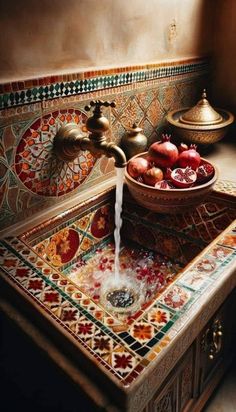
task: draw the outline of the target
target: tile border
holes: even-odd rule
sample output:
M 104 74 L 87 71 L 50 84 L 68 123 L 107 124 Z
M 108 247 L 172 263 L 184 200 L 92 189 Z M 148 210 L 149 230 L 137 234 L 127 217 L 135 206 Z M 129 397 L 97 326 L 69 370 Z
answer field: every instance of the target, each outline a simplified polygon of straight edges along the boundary
M 130 85 L 141 82 L 171 77 L 196 72 L 208 71 L 210 65 L 209 58 L 199 58 L 143 65 L 91 71 L 45 77 L 23 81 L 0 84 L 0 109 L 9 108 L 27 104 L 31 104 L 48 100 L 88 93 L 98 91 L 104 89 L 111 89 L 126 85 Z

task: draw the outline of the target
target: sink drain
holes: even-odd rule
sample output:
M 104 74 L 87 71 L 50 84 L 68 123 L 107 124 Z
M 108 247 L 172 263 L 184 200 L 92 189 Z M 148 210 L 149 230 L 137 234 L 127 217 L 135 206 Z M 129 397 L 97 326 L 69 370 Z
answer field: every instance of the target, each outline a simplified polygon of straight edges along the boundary
M 106 296 L 107 301 L 115 308 L 127 308 L 131 306 L 135 301 L 135 294 L 133 291 L 126 289 L 128 288 L 122 288 L 124 289 L 120 289 L 114 290 L 108 293 Z
M 143 299 L 142 287 L 140 283 L 133 279 L 128 276 L 123 275 L 118 279 L 114 278 L 114 275 L 110 274 L 104 282 L 101 288 L 101 292 L 100 303 L 109 311 L 110 311 L 122 314 L 127 313 L 133 313 L 139 309 L 142 303 Z

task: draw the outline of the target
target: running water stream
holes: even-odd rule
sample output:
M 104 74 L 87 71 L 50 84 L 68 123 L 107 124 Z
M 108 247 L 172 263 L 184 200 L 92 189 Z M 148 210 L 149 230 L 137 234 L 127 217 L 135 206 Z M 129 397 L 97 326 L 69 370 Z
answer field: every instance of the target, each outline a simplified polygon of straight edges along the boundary
M 114 271 L 115 279 L 117 282 L 120 278 L 120 266 L 119 262 L 120 246 L 120 231 L 122 224 L 122 220 L 121 215 L 122 211 L 123 195 L 123 185 L 125 168 L 116 168 L 116 174 L 117 178 L 116 189 L 115 211 L 115 228 L 114 232 L 115 248 L 115 254 Z
M 140 288 L 135 279 L 128 274 L 130 272 L 127 268 L 127 273 L 120 273 L 120 254 L 121 242 L 120 231 L 122 224 L 122 218 L 121 218 L 123 198 L 123 185 L 125 169 L 123 168 L 116 168 L 116 174 L 117 178 L 116 187 L 115 212 L 115 228 L 114 233 L 115 249 L 114 272 L 110 274 L 102 284 L 101 293 L 101 302 L 110 309 L 120 312 L 132 311 L 137 310 L 140 300 Z

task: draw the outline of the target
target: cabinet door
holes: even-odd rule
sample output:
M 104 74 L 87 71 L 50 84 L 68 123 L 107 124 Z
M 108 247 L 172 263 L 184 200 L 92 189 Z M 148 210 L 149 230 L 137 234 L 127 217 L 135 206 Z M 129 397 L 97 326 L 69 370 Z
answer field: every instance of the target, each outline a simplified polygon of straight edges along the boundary
M 193 402 L 194 374 L 195 345 L 192 345 L 187 352 L 178 363 L 174 370 L 167 378 L 162 386 L 157 392 L 153 399 L 150 402 L 148 406 L 148 412 L 179 412 L 183 410 L 187 411 L 191 411 L 191 407 Z
M 177 379 L 176 379 L 170 383 L 164 388 L 156 399 L 150 402 L 148 412 L 176 412 L 177 410 Z
M 195 351 L 195 345 L 192 345 L 186 354 L 183 359 L 178 378 L 179 380 L 179 392 L 178 399 L 179 411 L 192 411 L 192 405 L 194 401 L 194 397 L 195 375 L 194 367 Z
M 199 392 L 202 393 L 210 383 L 211 379 L 216 381 L 220 379 L 228 365 L 232 357 L 235 338 L 235 292 L 231 296 L 206 326 L 200 336 L 198 342 L 200 350 L 199 363 Z

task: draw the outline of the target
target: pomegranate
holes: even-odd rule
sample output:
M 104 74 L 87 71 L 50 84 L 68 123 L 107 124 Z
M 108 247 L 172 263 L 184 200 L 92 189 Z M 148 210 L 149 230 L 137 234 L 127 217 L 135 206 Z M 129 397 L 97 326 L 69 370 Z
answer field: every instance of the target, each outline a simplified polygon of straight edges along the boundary
M 155 184 L 155 188 L 160 189 L 173 189 L 174 187 L 171 181 L 167 180 L 162 180 L 160 181 Z
M 202 183 L 206 182 L 212 178 L 214 174 L 215 171 L 213 166 L 210 163 L 206 162 L 205 162 L 198 167 L 197 172 L 197 183 Z
M 149 169 L 143 174 L 144 183 L 151 186 L 155 186 L 155 184 L 163 179 L 163 173 L 161 169 L 156 167 L 153 167 Z
M 177 168 L 172 171 L 171 175 L 171 179 L 174 185 L 175 186 L 179 188 L 187 188 L 193 185 L 195 182 L 197 178 L 197 173 L 189 167 L 185 167 L 187 168 Z
M 172 169 L 168 168 L 167 168 L 163 171 L 164 177 L 165 180 L 169 180 L 171 177 Z
M 163 134 L 162 136 L 162 140 L 154 143 L 149 147 L 148 153 L 148 157 L 149 161 L 154 162 L 156 166 L 161 167 L 171 167 L 175 164 L 177 160 L 179 155 L 177 147 L 172 143 L 170 141 L 170 136 L 168 135 Z
M 127 170 L 130 176 L 135 179 L 140 176 L 147 171 L 149 167 L 149 163 L 147 160 L 147 159 L 140 157 L 132 159 L 128 162 Z
M 195 145 L 190 145 L 190 148 L 181 152 L 178 159 L 178 165 L 182 168 L 190 167 L 194 170 L 196 170 L 200 164 L 201 160 L 200 154 L 197 151 L 197 146 Z
M 189 149 L 187 145 L 188 144 L 183 143 L 182 142 L 178 148 L 178 150 L 179 154 L 183 152 L 184 151 L 188 150 Z

